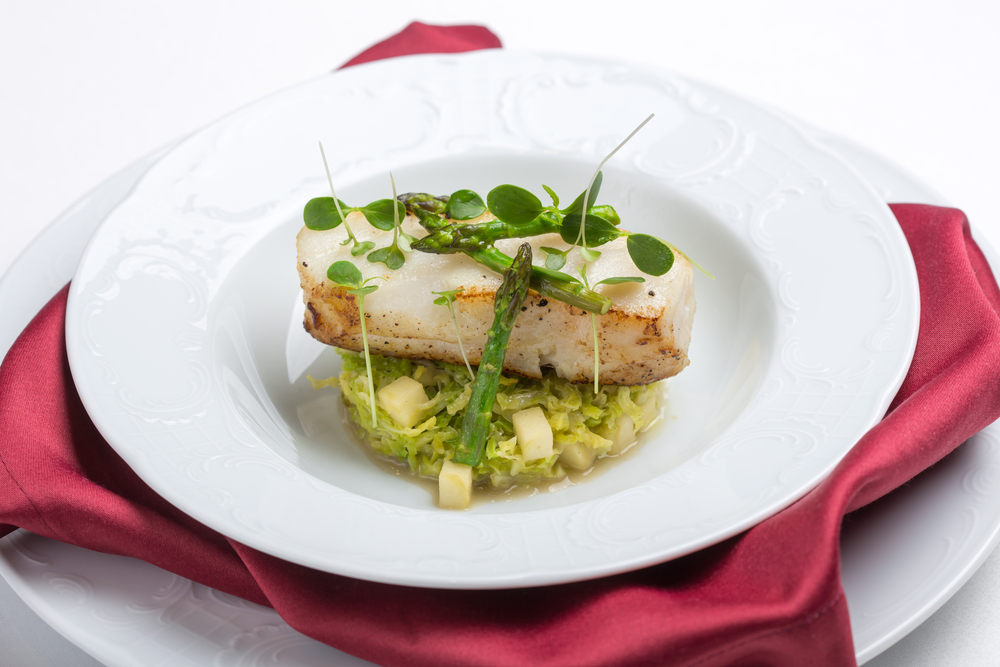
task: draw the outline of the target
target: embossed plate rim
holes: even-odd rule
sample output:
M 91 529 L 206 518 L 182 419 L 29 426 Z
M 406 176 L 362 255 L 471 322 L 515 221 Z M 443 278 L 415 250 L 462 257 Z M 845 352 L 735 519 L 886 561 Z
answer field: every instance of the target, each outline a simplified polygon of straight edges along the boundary
M 193 136 L 156 165 L 126 201 L 98 230 L 86 251 L 71 292 L 67 328 L 71 365 L 85 404 L 104 435 L 143 479 L 177 506 L 217 530 L 261 550 L 312 567 L 366 579 L 408 585 L 463 588 L 492 588 L 551 584 L 625 571 L 678 556 L 730 536 L 793 502 L 829 472 L 858 436 L 880 417 L 904 375 L 915 341 L 918 311 L 915 274 L 905 241 L 888 211 L 869 186 L 826 149 L 793 126 L 755 106 L 714 89 L 653 68 L 590 60 L 503 52 L 488 52 L 451 57 L 417 56 L 366 65 L 286 91 L 247 108 Z M 348 85 L 381 76 L 393 81 L 406 80 L 405 74 L 426 74 L 428 69 L 443 68 L 450 72 L 466 66 L 468 72 L 489 71 L 492 77 L 504 77 L 503 67 L 511 68 L 505 76 L 522 76 L 524 71 L 546 73 L 561 66 L 573 74 L 599 72 L 644 76 L 663 85 L 698 112 L 714 105 L 743 108 L 742 123 L 759 123 L 751 134 L 788 143 L 796 150 L 791 167 L 785 164 L 780 168 L 794 170 L 800 166 L 795 160 L 813 160 L 806 173 L 820 172 L 815 180 L 804 185 L 791 177 L 797 195 L 812 187 L 823 195 L 829 211 L 850 209 L 850 215 L 862 216 L 883 244 L 888 244 L 887 261 L 891 263 L 890 286 L 898 279 L 902 295 L 894 295 L 892 327 L 902 328 L 902 342 L 896 344 L 886 377 L 879 379 L 866 414 L 850 438 L 840 435 L 836 452 L 822 452 L 818 462 L 799 457 L 809 465 L 803 478 L 783 488 L 775 487 L 775 497 L 765 495 L 751 512 L 734 500 L 705 526 L 686 526 L 695 536 L 669 541 L 669 525 L 653 536 L 643 532 L 637 540 L 622 534 L 617 543 L 595 543 L 583 549 L 568 539 L 561 543 L 568 554 L 546 554 L 546 568 L 516 566 L 507 552 L 531 553 L 531 548 L 519 543 L 532 527 L 555 526 L 557 533 L 576 519 L 585 526 L 602 501 L 585 502 L 572 507 L 521 514 L 451 516 L 359 502 L 358 498 L 306 478 L 301 502 L 322 497 L 350 510 L 351 517 L 357 511 L 380 512 L 380 521 L 393 528 L 410 526 L 415 518 L 424 518 L 419 532 L 408 531 L 401 542 L 428 569 L 415 572 L 410 567 L 379 568 L 364 558 L 365 547 L 348 540 L 357 553 L 343 554 L 344 544 L 332 538 L 320 544 L 318 535 L 297 535 L 290 541 L 287 535 L 265 534 L 250 524 L 261 520 L 256 508 L 238 505 L 235 510 L 242 513 L 240 522 L 233 522 L 229 508 L 224 512 L 171 486 L 176 483 L 176 470 L 165 471 L 150 461 L 151 450 L 142 451 L 134 442 L 140 435 L 173 438 L 176 446 L 179 429 L 151 430 L 139 419 L 126 424 L 119 403 L 109 410 L 106 404 L 105 370 L 86 365 L 94 349 L 84 344 L 84 320 L 99 321 L 99 300 L 88 280 L 102 270 L 99 254 L 123 239 L 122 231 L 134 222 L 128 207 L 143 207 L 145 198 L 169 197 L 172 191 L 157 190 L 153 181 L 176 184 L 170 177 L 176 161 L 184 162 L 199 141 L 225 141 L 240 133 L 234 119 L 247 123 L 248 114 L 289 103 L 311 86 Z M 723 184 L 734 182 L 723 170 L 740 170 L 744 163 L 757 168 L 761 152 L 753 153 L 749 144 L 734 145 L 721 163 L 702 167 L 709 187 L 717 175 Z M 502 563 L 471 573 L 457 572 L 449 559 L 494 557 L 503 552 Z M 617 494 L 598 509 L 627 513 L 650 505 L 636 500 L 637 493 Z M 463 530 L 470 534 L 489 530 L 500 536 L 492 546 L 492 555 L 468 540 L 456 542 L 455 535 Z M 643 494 L 652 494 L 657 505 L 672 492 L 665 484 L 649 483 L 638 488 Z M 847 202 L 825 180 L 833 173 L 840 179 L 836 185 L 849 189 Z M 751 409 L 741 417 L 741 427 L 752 418 L 762 419 L 759 410 Z M 758 224 L 759 246 L 773 242 Z M 795 358 L 794 341 L 785 336 L 786 354 Z M 211 170 L 210 151 L 197 168 Z M 807 435 L 825 444 L 831 437 L 824 433 Z M 504 136 L 516 149 L 524 136 Z M 154 206 L 146 211 L 152 218 L 166 213 Z M 102 352 L 108 357 L 126 353 L 109 347 Z M 713 446 L 708 453 L 725 461 L 719 447 Z M 221 506 L 229 502 L 224 492 L 213 499 Z M 267 482 L 288 491 L 273 474 Z M 727 433 L 733 449 L 741 445 L 732 433 Z M 287 474 L 280 462 L 273 462 L 278 475 Z M 707 462 L 704 469 L 718 472 L 718 463 Z M 749 162 L 741 162 L 743 149 L 751 150 Z M 783 422 L 767 432 L 782 435 Z M 193 262 L 200 259 L 190 253 L 181 259 Z M 390 158 L 402 161 L 405 150 Z M 318 507 L 316 502 L 307 502 L 306 507 Z M 156 243 L 144 236 L 142 243 Z M 775 277 L 774 291 L 781 291 Z M 743 189 L 753 186 L 736 182 Z M 860 206 L 852 198 L 864 200 Z M 722 120 L 736 124 L 731 117 Z M 163 234 L 175 233 L 169 227 Z M 798 304 L 785 304 L 793 310 Z M 167 217 L 172 224 L 179 220 Z

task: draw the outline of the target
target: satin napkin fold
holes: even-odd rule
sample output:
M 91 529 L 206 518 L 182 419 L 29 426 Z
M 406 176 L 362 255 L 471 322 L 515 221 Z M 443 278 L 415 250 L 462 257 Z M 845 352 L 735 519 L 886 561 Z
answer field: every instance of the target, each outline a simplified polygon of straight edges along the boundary
M 0 536 L 19 526 L 44 536 L 107 553 L 137 557 L 198 582 L 276 609 L 293 628 L 349 653 L 385 665 L 523 665 L 846 666 L 855 664 L 847 607 L 840 584 L 839 531 L 843 515 L 891 491 L 931 465 L 1000 415 L 1000 292 L 960 210 L 917 205 L 893 205 L 893 210 L 913 252 L 920 282 L 921 316 L 918 344 L 911 368 L 886 417 L 862 438 L 827 480 L 794 505 L 739 536 L 684 558 L 623 575 L 551 587 L 486 592 L 418 589 L 367 582 L 319 572 L 276 559 L 218 534 L 177 510 L 147 487 L 101 437 L 89 419 L 74 388 L 65 353 L 64 324 L 67 288 L 56 295 L 24 330 L 0 368 Z M 445 28 L 415 24 L 351 61 L 434 50 L 435 43 L 460 51 L 452 37 L 462 33 L 466 49 L 499 46 L 499 40 L 483 28 Z

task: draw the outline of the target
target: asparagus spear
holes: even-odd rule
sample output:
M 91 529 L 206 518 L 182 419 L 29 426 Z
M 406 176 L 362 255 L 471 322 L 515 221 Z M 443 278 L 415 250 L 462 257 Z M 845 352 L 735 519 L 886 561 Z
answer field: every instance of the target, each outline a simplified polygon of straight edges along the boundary
M 531 282 L 530 287 L 543 296 L 561 301 L 591 313 L 604 314 L 608 311 L 612 303 L 610 299 L 587 287 L 567 274 L 537 266 L 531 269 Z M 410 198 L 404 201 L 408 211 L 414 214 L 425 229 L 432 234 L 451 226 L 448 221 L 440 216 L 434 208 L 440 207 L 443 211 L 443 198 L 434 198 L 429 195 L 411 194 L 402 196 Z M 512 266 L 512 258 L 491 245 L 470 245 L 459 250 L 497 273 L 502 274 Z M 420 249 L 418 241 L 411 245 L 416 250 Z
M 496 295 L 494 305 L 495 318 L 484 347 L 478 373 L 472 385 L 472 392 L 463 420 L 459 444 L 452 459 L 453 462 L 476 466 L 481 459 L 492 416 L 492 412 L 509 338 L 516 318 L 519 313 L 529 288 L 531 269 L 531 247 L 527 242 L 520 246 L 510 268 L 504 274 L 503 282 Z

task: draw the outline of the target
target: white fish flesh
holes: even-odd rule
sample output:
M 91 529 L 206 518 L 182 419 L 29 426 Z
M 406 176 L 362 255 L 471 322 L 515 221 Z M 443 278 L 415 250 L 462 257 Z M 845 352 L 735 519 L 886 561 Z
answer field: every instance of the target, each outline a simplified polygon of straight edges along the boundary
M 363 350 L 357 298 L 327 279 L 326 270 L 335 261 L 352 261 L 366 278 L 379 275 L 378 290 L 365 297 L 366 326 L 370 350 L 375 354 L 463 364 L 458 342 L 447 307 L 433 304 L 437 292 L 461 289 L 454 304 L 463 345 L 471 364 L 479 361 L 493 317 L 493 300 L 501 278 L 464 254 L 407 253 L 404 267 L 394 271 L 350 254 L 351 244 L 340 245 L 348 236 L 343 227 L 318 232 L 304 227 L 297 236 L 298 267 L 305 304 L 304 328 L 320 342 L 355 351 Z M 597 317 L 600 358 L 599 383 L 629 385 L 648 384 L 677 374 L 687 366 L 695 304 L 692 266 L 678 253 L 671 270 L 659 278 L 641 273 L 629 257 L 624 237 L 600 247 L 601 257 L 587 268 L 591 284 L 611 276 L 642 276 L 646 282 L 598 286 L 596 290 L 614 301 L 610 311 Z M 512 332 L 504 366 L 506 372 L 539 379 L 546 368 L 575 383 L 593 382 L 594 352 L 592 320 L 588 312 L 530 291 Z M 347 221 L 360 241 L 373 240 L 377 248 L 391 244 L 393 232 L 372 228 L 358 211 L 348 215 Z M 556 233 L 529 238 L 536 266 L 545 264 L 541 246 L 568 248 Z M 407 215 L 401 228 L 418 239 L 426 234 L 413 215 Z M 497 241 L 496 247 L 512 257 L 523 239 Z M 562 271 L 573 276 L 582 260 L 574 251 Z

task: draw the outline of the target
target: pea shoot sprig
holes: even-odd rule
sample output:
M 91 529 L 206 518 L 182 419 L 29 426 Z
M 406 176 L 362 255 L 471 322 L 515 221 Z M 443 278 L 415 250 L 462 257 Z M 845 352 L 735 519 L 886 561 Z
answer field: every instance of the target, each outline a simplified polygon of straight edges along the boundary
M 589 200 L 590 193 L 605 163 L 613 156 L 644 126 L 656 115 L 652 113 L 644 120 L 619 144 L 600 162 L 594 173 L 586 190 L 585 199 Z M 582 243 L 580 254 L 588 262 L 594 261 L 599 258 L 601 253 L 588 248 L 586 242 L 586 226 L 584 221 L 580 226 L 580 230 L 578 238 L 573 242 L 573 248 Z M 587 212 L 586 207 L 580 212 L 585 222 Z
M 443 305 L 448 308 L 455 331 L 461 355 L 470 375 L 470 378 L 475 379 L 475 375 L 469 362 L 465 352 L 454 308 L 454 304 L 457 294 L 465 290 L 461 289 L 431 293 L 440 296 L 432 302 L 436 305 Z
M 378 289 L 378 285 L 368 285 L 372 280 L 383 278 L 376 276 L 364 280 L 360 271 L 353 263 L 347 261 L 339 261 L 332 264 L 327 271 L 327 278 L 340 287 L 348 287 L 347 292 L 357 298 L 369 388 L 372 428 L 377 427 L 377 423 L 375 395 L 369 348 L 367 339 L 366 320 L 364 309 L 364 298 Z
M 333 229 L 343 223 L 349 236 L 341 245 L 353 242 L 351 254 L 355 256 L 363 255 L 375 246 L 372 241 L 359 242 L 346 220 L 345 208 L 349 213 L 355 209 L 347 206 L 337 198 L 322 142 L 318 142 L 325 170 L 332 196 L 315 198 L 310 200 L 305 207 L 303 216 L 305 224 L 309 229 L 322 230 Z
M 393 196 L 391 202 L 396 203 L 392 208 L 393 219 L 392 223 L 393 237 L 392 243 L 387 247 L 372 251 L 367 257 L 368 261 L 374 263 L 382 263 L 392 270 L 396 270 L 402 267 L 405 262 L 404 250 L 412 253 L 411 244 L 414 238 L 401 231 L 400 210 L 405 218 L 405 207 L 397 198 L 394 179 L 390 171 L 390 178 Z
M 582 280 L 583 284 L 589 288 L 596 287 L 602 284 L 612 285 L 626 283 L 642 283 L 646 280 L 641 277 L 611 277 L 603 279 L 591 286 L 587 276 L 587 269 L 588 263 L 586 261 L 578 267 L 578 272 Z M 591 313 L 591 317 L 594 347 L 594 389 L 595 395 L 599 390 L 599 370 L 600 362 L 599 343 L 596 314 Z
M 303 215 L 304 224 L 307 228 L 318 231 L 334 229 L 343 223 L 349 236 L 340 245 L 354 244 L 350 252 L 354 256 L 363 256 L 376 246 L 372 241 L 360 242 L 347 222 L 347 215 L 353 212 L 360 212 L 370 225 L 378 229 L 388 231 L 397 228 L 401 209 L 405 213 L 405 207 L 395 197 L 395 188 L 393 183 L 394 195 L 392 199 L 380 199 L 361 207 L 348 206 L 337 198 L 322 143 L 319 145 L 332 197 L 317 197 L 309 200 L 304 208 Z

